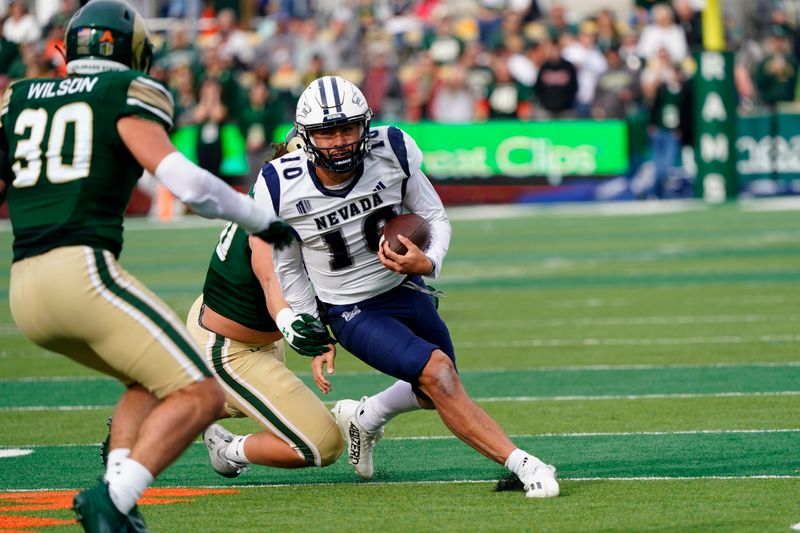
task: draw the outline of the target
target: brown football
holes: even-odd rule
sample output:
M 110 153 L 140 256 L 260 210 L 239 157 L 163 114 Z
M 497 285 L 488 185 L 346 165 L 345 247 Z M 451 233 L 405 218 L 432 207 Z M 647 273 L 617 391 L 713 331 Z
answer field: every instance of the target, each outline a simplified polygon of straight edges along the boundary
M 402 235 L 408 238 L 424 252 L 430 243 L 431 236 L 430 227 L 427 221 L 419 215 L 413 214 L 402 214 L 393 218 L 387 222 L 383 230 L 383 237 L 388 243 L 391 250 L 400 255 L 404 255 L 407 251 L 406 246 L 399 241 L 397 236 Z

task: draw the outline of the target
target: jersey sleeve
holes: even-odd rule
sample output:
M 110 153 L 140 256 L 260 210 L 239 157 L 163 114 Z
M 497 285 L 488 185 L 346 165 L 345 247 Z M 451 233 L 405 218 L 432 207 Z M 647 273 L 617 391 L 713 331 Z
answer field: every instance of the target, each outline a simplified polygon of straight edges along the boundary
M 386 137 L 400 167 L 405 175 L 409 177 L 420 169 L 422 161 L 422 153 L 414 139 L 402 130 L 394 126 L 389 126 L 386 131 Z
M 411 136 L 404 132 L 403 133 L 403 138 L 406 148 L 407 158 L 408 162 L 409 174 L 412 175 L 420 170 L 423 158 L 422 153 L 415 140 Z
M 130 81 L 127 87 L 125 101 L 119 116 L 137 116 L 161 123 L 168 131 L 173 127 L 174 103 L 171 93 L 162 85 L 149 77 L 138 75 Z
M 440 274 L 443 262 L 449 247 L 452 231 L 450 223 L 441 200 L 427 176 L 421 171 L 422 153 L 415 140 L 403 131 L 402 135 L 405 149 L 409 177 L 406 184 L 406 189 L 403 201 L 404 207 L 411 212 L 418 214 L 427 220 L 431 226 L 431 241 L 425 253 L 433 263 L 433 270 L 428 276 L 436 279 Z

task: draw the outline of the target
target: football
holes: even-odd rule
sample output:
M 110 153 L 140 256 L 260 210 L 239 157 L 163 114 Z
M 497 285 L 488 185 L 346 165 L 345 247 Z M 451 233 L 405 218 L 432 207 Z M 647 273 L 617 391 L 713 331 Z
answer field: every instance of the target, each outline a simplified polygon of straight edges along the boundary
M 402 214 L 393 218 L 387 222 L 383 230 L 383 237 L 388 243 L 391 250 L 400 255 L 405 255 L 407 248 L 398 240 L 397 236 L 402 235 L 408 238 L 424 252 L 430 243 L 431 236 L 430 227 L 427 221 L 421 216 L 414 214 Z

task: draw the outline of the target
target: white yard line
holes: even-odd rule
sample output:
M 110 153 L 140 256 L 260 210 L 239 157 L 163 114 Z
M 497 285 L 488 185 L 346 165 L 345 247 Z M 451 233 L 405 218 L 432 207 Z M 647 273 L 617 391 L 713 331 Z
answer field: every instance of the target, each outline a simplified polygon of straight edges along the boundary
M 634 400 L 667 399 L 708 398 L 766 397 L 787 396 L 800 396 L 800 391 L 753 392 L 730 392 L 708 393 L 686 393 L 664 394 L 627 395 L 587 396 L 578 395 L 570 396 L 525 396 L 503 397 L 475 397 L 474 400 L 485 403 L 504 402 L 530 402 L 553 401 L 587 401 L 610 400 Z
M 585 401 L 612 400 L 632 400 L 706 398 L 770 397 L 779 397 L 784 396 L 789 397 L 800 396 L 800 391 L 775 391 L 773 392 L 736 392 L 702 393 L 655 394 L 635 395 L 620 395 L 592 396 L 588 395 L 560 396 L 521 396 L 499 397 L 472 397 L 477 402 L 489 403 L 506 402 Z M 107 405 L 42 406 L 24 406 L 0 407 L 0 412 L 40 412 L 51 411 L 64 412 L 111 409 L 115 407 L 112 403 Z M 332 405 L 336 402 L 330 401 L 325 405 Z
M 454 327 L 461 328 L 486 327 L 503 327 L 507 329 L 516 326 L 536 328 L 560 326 L 607 326 L 672 325 L 753 323 L 764 322 L 788 322 L 795 323 L 800 322 L 800 314 L 777 314 L 771 315 L 753 314 L 745 315 L 701 315 L 629 317 L 580 318 L 568 319 L 538 319 L 534 318 L 526 319 L 492 320 L 459 320 Z
M 737 369 L 756 368 L 792 368 L 800 366 L 800 361 L 790 361 L 770 362 L 764 362 L 685 364 L 664 364 L 660 365 L 650 364 L 591 365 L 549 366 L 522 368 L 476 368 L 459 371 L 461 375 L 510 373 L 517 376 L 521 373 L 551 372 L 616 371 L 675 369 L 699 370 L 725 368 Z M 113 378 L 105 376 L 44 376 L 38 377 L 0 378 L 0 384 L 7 383 L 47 383 L 95 381 L 117 381 Z M 376 371 L 337 371 L 336 376 L 341 377 L 351 377 L 376 376 L 381 375 Z M 303 378 L 311 376 L 310 372 L 299 371 L 295 374 Z
M 573 339 L 528 339 L 510 340 L 464 341 L 456 343 L 457 348 L 508 348 L 531 347 L 558 347 L 581 346 L 669 346 L 715 344 L 771 343 L 800 342 L 800 335 L 789 333 L 787 334 L 759 335 L 755 336 L 738 336 L 734 335 L 726 336 L 650 338 L 595 338 Z

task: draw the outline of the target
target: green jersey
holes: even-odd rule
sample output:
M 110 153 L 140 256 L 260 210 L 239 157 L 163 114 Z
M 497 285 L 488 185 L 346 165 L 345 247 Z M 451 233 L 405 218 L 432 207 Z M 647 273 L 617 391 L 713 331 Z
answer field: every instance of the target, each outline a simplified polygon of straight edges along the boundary
M 40 254 L 60 246 L 84 245 L 107 250 L 118 256 L 122 246 L 122 224 L 124 213 L 142 169 L 124 144 L 117 131 L 117 121 L 124 116 L 137 116 L 158 122 L 168 129 L 172 127 L 173 103 L 170 93 L 157 82 L 138 71 L 130 70 L 64 78 L 20 80 L 8 88 L 2 108 L 1 133 L 7 145 L 12 175 L 6 178 L 10 183 L 7 198 L 14 234 L 14 261 Z
M 251 267 L 251 251 L 248 241 L 248 234 L 233 223 L 229 223 L 221 233 L 220 240 L 211 258 L 203 289 L 204 304 L 219 314 L 254 330 L 270 332 L 278 330 L 268 311 L 263 289 Z

